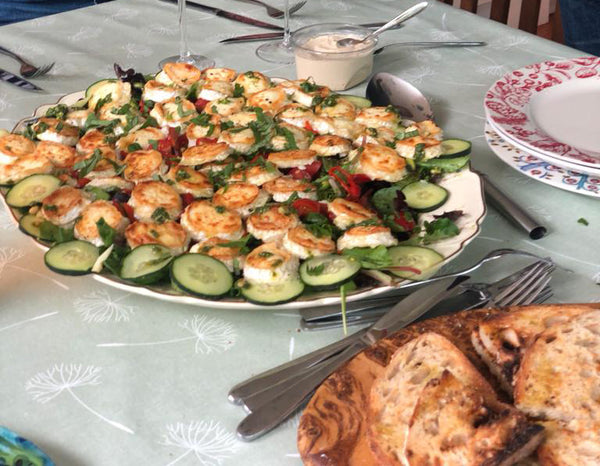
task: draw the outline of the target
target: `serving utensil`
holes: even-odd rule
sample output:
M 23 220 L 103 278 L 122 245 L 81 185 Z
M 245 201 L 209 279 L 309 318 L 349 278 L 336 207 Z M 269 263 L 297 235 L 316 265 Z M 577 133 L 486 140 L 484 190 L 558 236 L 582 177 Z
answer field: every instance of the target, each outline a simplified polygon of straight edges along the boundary
M 54 62 L 38 67 L 35 66 L 17 54 L 1 46 L 0 47 L 0 54 L 8 56 L 16 60 L 21 64 L 20 71 L 19 70 L 20 75 L 26 78 L 34 78 L 42 76 L 48 73 L 53 67 L 55 63 Z
M 0 69 L 0 80 L 9 83 L 18 87 L 25 90 L 32 91 L 43 91 L 43 89 L 36 85 L 6 70 Z
M 483 46 L 488 44 L 482 41 L 417 41 L 415 42 L 400 42 L 396 43 L 388 44 L 375 50 L 373 53 L 376 55 L 384 51 L 385 48 L 396 46 L 415 46 L 438 47 L 464 47 Z
M 401 115 L 415 121 L 433 119 L 433 111 L 426 97 L 415 87 L 400 78 L 389 73 L 376 73 L 367 84 L 366 96 L 374 105 L 383 106 L 392 105 L 397 108 Z M 533 239 L 538 239 L 546 235 L 547 229 L 533 218 L 511 198 L 496 187 L 484 175 L 484 188 L 486 196 L 492 203 L 498 207 L 499 211 L 528 234 Z
M 520 304 L 529 304 L 535 301 L 550 279 L 550 274 L 554 269 L 554 265 L 550 260 L 542 259 L 493 283 L 471 283 L 467 292 L 463 292 L 455 297 L 450 297 L 433 306 L 428 314 L 432 317 L 459 310 L 467 310 L 481 307 L 490 302 L 499 307 Z M 243 403 L 246 409 L 253 410 L 262 404 L 285 386 L 293 384 L 295 379 L 300 377 L 313 367 L 347 347 L 362 335 L 367 330 L 363 330 L 339 341 L 251 378 L 233 387 L 229 394 L 229 400 L 234 403 Z M 549 295 L 543 299 L 547 299 L 551 294 L 551 289 Z
M 271 6 L 259 0 L 236 0 L 238 1 L 251 4 L 259 5 L 265 7 L 267 13 L 270 17 L 278 19 L 284 16 L 284 11 Z M 289 13 L 290 15 L 294 13 L 300 9 L 305 5 L 307 0 L 303 0 L 295 4 L 289 8 Z
M 428 6 L 428 2 L 421 2 L 405 10 L 388 22 L 376 30 L 361 39 L 349 38 L 345 38 L 337 41 L 337 47 L 347 47 L 360 44 L 375 38 L 384 32 L 402 23 L 420 13 Z

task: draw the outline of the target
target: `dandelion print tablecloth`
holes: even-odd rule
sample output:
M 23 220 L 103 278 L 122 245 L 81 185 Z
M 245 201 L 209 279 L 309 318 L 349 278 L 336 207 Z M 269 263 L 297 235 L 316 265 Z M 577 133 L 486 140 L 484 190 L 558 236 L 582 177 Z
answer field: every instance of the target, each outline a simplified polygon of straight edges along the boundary
M 295 311 L 240 312 L 171 304 L 123 292 L 94 281 L 91 277 L 67 277 L 53 274 L 43 266 L 43 252 L 18 230 L 6 211 L 0 209 L 0 422 L 38 444 L 60 466 L 183 465 L 295 465 L 300 463 L 295 444 L 298 415 L 268 435 L 250 444 L 238 441 L 233 432 L 245 413 L 227 402 L 229 387 L 249 376 L 341 338 L 341 330 L 300 332 Z M 471 263 L 492 249 L 511 246 L 554 258 L 560 266 L 553 280 L 555 302 L 598 301 L 600 294 L 600 206 L 599 201 L 536 182 L 505 165 L 492 154 L 485 142 L 482 100 L 486 90 L 502 74 L 530 63 L 579 56 L 584 54 L 433 1 L 430 7 L 399 30 L 385 33 L 383 44 L 405 40 L 484 40 L 487 47 L 466 49 L 390 48 L 376 58 L 374 70 L 395 73 L 419 87 L 432 102 L 437 119 L 448 135 L 468 139 L 473 143 L 473 167 L 488 174 L 549 229 L 548 237 L 533 242 L 490 208 L 480 235 L 449 268 L 454 269 Z M 147 73 L 155 72 L 159 60 L 178 51 L 177 7 L 157 0 L 134 0 L 108 3 L 0 28 L 0 44 L 39 63 L 57 61 L 49 77 L 36 80 L 48 93 L 29 93 L 0 82 L 0 126 L 8 129 L 41 104 L 55 102 L 61 95 L 86 88 L 91 82 L 112 75 L 113 62 Z M 294 67 L 266 64 L 253 55 L 257 44 L 219 45 L 221 39 L 262 30 L 189 9 L 189 29 L 192 51 L 213 57 L 219 65 L 244 70 L 254 69 L 273 76 L 294 77 Z M 323 21 L 369 22 L 386 20 L 414 2 L 410 0 L 310 0 L 292 19 L 292 29 Z M 215 5 L 272 22 L 263 9 L 231 0 L 211 1 Z M 18 64 L 0 55 L 0 67 L 17 73 Z M 364 84 L 350 92 L 364 94 Z

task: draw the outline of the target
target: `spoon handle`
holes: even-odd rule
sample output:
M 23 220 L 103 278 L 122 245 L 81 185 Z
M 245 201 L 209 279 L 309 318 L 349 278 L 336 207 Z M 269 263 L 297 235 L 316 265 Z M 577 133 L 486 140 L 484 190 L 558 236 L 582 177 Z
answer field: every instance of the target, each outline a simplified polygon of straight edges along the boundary
M 424 1 L 426 2 L 421 2 L 409 8 L 401 13 L 393 19 L 384 25 L 373 32 L 362 41 L 364 41 L 377 36 L 387 30 L 411 18 L 422 11 L 428 6 L 428 2 Z
M 462 47 L 483 46 L 487 45 L 486 42 L 480 41 L 440 41 L 436 42 L 426 41 L 421 42 L 403 42 L 388 44 L 375 50 L 374 53 L 376 55 L 382 52 L 385 48 L 395 46 L 417 46 L 440 47 Z

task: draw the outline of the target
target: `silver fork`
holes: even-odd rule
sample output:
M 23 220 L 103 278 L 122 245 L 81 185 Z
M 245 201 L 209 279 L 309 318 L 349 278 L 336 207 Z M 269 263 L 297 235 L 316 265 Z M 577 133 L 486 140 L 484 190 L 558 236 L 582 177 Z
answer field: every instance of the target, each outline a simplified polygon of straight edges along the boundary
M 276 387 L 281 388 L 281 384 L 291 385 L 295 379 L 299 378 L 329 358 L 339 353 L 366 333 L 366 329 L 357 332 L 339 341 L 289 362 L 264 372 L 234 386 L 230 391 L 228 396 L 230 401 L 237 404 L 243 403 L 247 409 L 258 406 L 264 397 L 266 398 L 271 388 Z M 522 269 L 488 286 L 490 295 L 488 299 L 494 298 L 494 302 L 499 303 L 503 306 L 525 304 L 531 303 L 547 284 L 555 265 L 551 262 L 540 261 Z M 484 284 L 480 284 L 479 291 L 482 292 Z
M 38 67 L 33 65 L 15 53 L 5 48 L 0 46 L 0 53 L 8 56 L 16 60 L 21 64 L 20 71 L 20 75 L 26 78 L 33 78 L 42 76 L 46 74 L 51 70 L 55 63 L 53 62 L 49 64 Z
M 273 18 L 282 18 L 285 13 L 281 10 L 271 6 L 259 0 L 237 0 L 242 2 L 247 3 L 258 5 L 265 7 L 269 16 Z M 291 15 L 297 11 L 305 5 L 307 0 L 303 0 L 295 4 L 289 8 L 289 14 Z

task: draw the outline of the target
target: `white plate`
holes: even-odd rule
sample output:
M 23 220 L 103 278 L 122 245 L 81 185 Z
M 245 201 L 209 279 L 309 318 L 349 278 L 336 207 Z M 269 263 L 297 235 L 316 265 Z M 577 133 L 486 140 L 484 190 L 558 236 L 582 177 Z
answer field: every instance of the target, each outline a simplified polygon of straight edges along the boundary
M 509 73 L 494 83 L 487 93 L 484 102 L 487 119 L 493 122 L 499 134 L 522 145 L 532 154 L 542 154 L 590 168 L 600 169 L 600 133 L 597 128 L 600 117 L 600 57 L 583 57 L 560 61 L 548 61 L 527 66 Z
M 549 164 L 555 165 L 570 170 L 576 171 L 588 175 L 596 177 L 600 177 L 600 168 L 590 168 L 559 157 L 547 155 L 543 153 L 530 150 L 530 149 L 502 133 L 496 125 L 491 121 L 487 119 L 486 124 L 501 137 L 517 149 L 537 158 Z
M 434 215 L 449 211 L 462 210 L 464 215 L 456 222 L 461 229 L 459 235 L 436 243 L 430 246 L 446 258 L 440 267 L 454 259 L 479 232 L 486 213 L 482 181 L 479 175 L 469 169 L 447 175 L 438 183 L 450 192 L 449 200 L 440 208 L 427 214 L 429 220 Z M 175 303 L 201 306 L 219 309 L 238 309 L 242 310 L 259 309 L 296 309 L 316 307 L 341 303 L 338 292 L 321 293 L 317 295 L 307 296 L 293 302 L 275 306 L 260 306 L 247 302 L 230 298 L 217 301 L 203 299 L 179 294 L 166 286 L 137 286 L 104 272 L 100 274 L 93 274 L 94 279 L 111 286 L 133 293 Z M 353 301 L 388 292 L 411 282 L 405 281 L 395 287 L 385 286 L 378 286 L 360 289 L 348 296 L 347 301 Z M 56 104 L 43 105 L 35 111 L 34 117 L 43 116 L 48 108 L 58 104 L 72 105 L 84 96 L 84 91 L 63 96 Z M 12 131 L 21 131 L 33 117 L 22 119 Z M 49 248 L 34 240 L 36 244 L 44 250 Z M 13 212 L 14 219 L 18 224 L 18 220 Z
M 492 127 L 488 121 L 485 127 L 485 134 L 487 142 L 494 153 L 504 162 L 521 173 L 538 181 L 560 189 L 600 199 L 600 178 L 568 169 L 545 161 L 515 147 L 499 135 Z

